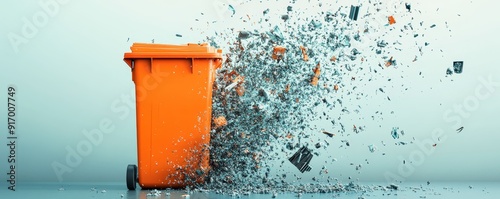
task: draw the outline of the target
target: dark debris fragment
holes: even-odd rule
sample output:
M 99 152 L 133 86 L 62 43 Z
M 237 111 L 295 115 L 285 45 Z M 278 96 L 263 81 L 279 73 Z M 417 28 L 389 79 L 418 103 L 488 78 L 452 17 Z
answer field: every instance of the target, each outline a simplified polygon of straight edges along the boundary
M 355 20 L 356 21 L 358 17 L 359 11 L 360 6 L 353 6 L 352 4 L 350 11 L 349 17 L 351 20 Z
M 459 74 L 461 74 L 463 69 L 463 61 L 454 61 L 453 64 L 454 73 Z
M 310 171 L 311 169 L 311 167 L 307 164 L 309 164 L 313 156 L 311 153 L 311 151 L 307 149 L 308 148 L 304 146 L 298 150 L 293 156 L 289 158 L 289 161 L 298 168 L 301 173 L 305 172 L 306 171 Z

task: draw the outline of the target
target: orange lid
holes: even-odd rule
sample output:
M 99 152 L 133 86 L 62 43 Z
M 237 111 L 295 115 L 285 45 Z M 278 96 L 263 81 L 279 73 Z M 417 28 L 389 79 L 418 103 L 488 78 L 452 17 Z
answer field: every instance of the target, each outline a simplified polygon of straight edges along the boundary
M 185 45 L 154 44 L 146 43 L 134 43 L 130 48 L 132 52 L 128 52 L 124 54 L 124 60 L 130 67 L 132 59 L 143 58 L 207 58 L 222 59 L 222 49 L 217 49 L 208 45 L 207 43 L 197 44 L 193 43 L 189 43 Z

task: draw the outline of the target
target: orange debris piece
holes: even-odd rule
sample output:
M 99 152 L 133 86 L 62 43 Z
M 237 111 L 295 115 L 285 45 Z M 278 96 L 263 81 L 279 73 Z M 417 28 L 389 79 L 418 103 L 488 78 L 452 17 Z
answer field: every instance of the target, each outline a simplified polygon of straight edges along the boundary
M 218 128 L 224 126 L 228 125 L 227 124 L 227 121 L 225 117 L 224 116 L 220 116 L 214 119 L 214 121 L 215 127 Z
M 302 52 L 303 56 L 303 60 L 306 61 L 308 61 L 307 48 L 303 46 L 300 46 L 300 48 Z
M 397 23 L 396 22 L 393 16 L 389 16 L 388 19 L 390 25 Z
M 290 84 L 287 84 L 285 89 L 285 93 L 288 93 L 290 89 Z
M 338 91 L 339 87 L 336 83 L 334 86 L 334 90 L 337 91 Z
M 388 67 L 392 65 L 393 63 L 393 57 L 391 57 L 385 64 L 386 67 Z
M 330 61 L 335 62 L 337 60 L 336 56 L 332 56 L 330 60 Z
M 286 51 L 286 48 L 281 46 L 275 46 L 273 50 L 272 58 L 275 60 L 281 60 L 283 57 Z
M 244 95 L 245 91 L 245 89 L 243 85 L 238 85 L 235 89 L 237 94 L 239 95 L 237 96 L 241 96 L 240 97 Z
M 320 63 L 318 63 L 316 67 L 315 68 L 314 70 L 313 68 L 314 75 L 311 81 L 311 84 L 315 86 L 318 84 L 320 73 L 321 72 L 320 69 Z

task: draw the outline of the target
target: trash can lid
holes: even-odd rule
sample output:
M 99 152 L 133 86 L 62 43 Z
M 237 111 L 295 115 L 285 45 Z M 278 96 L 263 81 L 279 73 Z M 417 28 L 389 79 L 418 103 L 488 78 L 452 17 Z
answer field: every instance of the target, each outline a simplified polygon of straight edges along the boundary
M 200 44 L 190 43 L 183 45 L 157 44 L 143 43 L 134 43 L 130 48 L 132 52 L 128 52 L 124 54 L 124 60 L 130 67 L 132 59 L 143 58 L 207 58 L 222 59 L 222 49 L 217 49 L 205 43 Z

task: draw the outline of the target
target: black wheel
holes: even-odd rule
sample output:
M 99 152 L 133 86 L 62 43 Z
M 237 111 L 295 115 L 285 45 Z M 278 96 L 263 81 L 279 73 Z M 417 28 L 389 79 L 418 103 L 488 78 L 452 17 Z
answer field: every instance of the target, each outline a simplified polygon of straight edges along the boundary
M 134 190 L 136 189 L 137 177 L 137 166 L 133 164 L 129 164 L 127 167 L 126 177 L 126 181 L 127 187 L 129 190 Z

